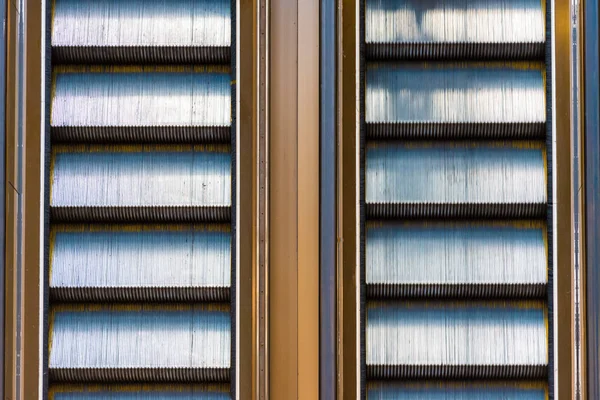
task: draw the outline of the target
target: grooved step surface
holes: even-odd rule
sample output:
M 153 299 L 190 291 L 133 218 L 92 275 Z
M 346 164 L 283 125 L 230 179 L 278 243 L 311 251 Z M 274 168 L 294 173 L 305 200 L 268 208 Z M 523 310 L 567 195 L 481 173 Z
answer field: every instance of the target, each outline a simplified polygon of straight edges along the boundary
M 205 306 L 171 306 L 89 306 L 58 307 L 53 310 L 50 319 L 50 345 L 49 370 L 51 379 L 69 381 L 224 381 L 229 379 L 231 340 L 231 316 L 228 309 Z
M 114 63 L 120 62 L 227 62 L 231 42 L 231 2 L 227 0 L 106 0 L 91 1 L 71 0 L 55 0 L 53 9 L 52 32 L 51 39 L 53 54 L 58 62 Z
M 385 203 L 448 205 L 471 204 L 479 205 L 490 204 L 495 205 L 542 204 L 546 202 L 546 185 L 545 152 L 544 148 L 536 144 L 529 145 L 517 143 L 445 143 L 434 142 L 430 143 L 398 143 L 383 145 L 368 145 L 366 152 L 365 171 L 366 181 L 366 202 L 370 204 Z
M 368 385 L 368 392 L 367 399 L 372 400 L 392 400 L 396 399 L 417 400 L 479 400 L 483 399 L 492 400 L 548 400 L 548 390 L 546 385 L 533 382 L 518 383 L 512 382 L 495 382 L 475 382 L 461 383 L 437 382 L 415 383 L 372 383 Z
M 161 400 L 225 400 L 231 398 L 228 392 L 228 388 L 223 385 L 173 385 L 146 384 L 142 385 L 55 385 L 51 386 L 49 400 L 56 400 Z
M 228 298 L 231 281 L 231 237 L 228 227 L 192 226 L 154 226 L 68 227 L 56 229 L 51 233 L 50 294 L 62 301 L 99 301 L 218 300 L 224 300 Z
M 147 127 L 161 127 L 167 130 L 179 128 L 183 133 L 193 127 L 226 127 L 231 125 L 231 90 L 229 74 L 221 72 L 181 71 L 174 69 L 170 72 L 133 71 L 132 67 L 124 70 L 105 68 L 94 72 L 78 71 L 55 73 L 53 85 L 50 122 L 53 129 L 59 128 L 76 133 L 76 128 L 91 128 L 92 132 L 102 127 L 138 130 Z
M 366 0 L 365 27 L 365 43 L 424 43 L 455 44 L 495 44 L 544 43 L 546 38 L 545 25 L 545 11 L 540 0 Z
M 366 239 L 366 284 L 383 289 L 395 287 L 408 293 L 421 287 L 421 292 L 434 296 L 436 292 L 454 291 L 472 295 L 478 292 L 483 296 L 486 289 L 493 293 L 510 291 L 513 285 L 515 294 L 540 291 L 548 282 L 545 226 L 541 224 L 497 223 L 372 223 L 367 226 Z M 470 290 L 469 285 L 479 285 Z
M 231 198 L 231 155 L 226 149 L 212 148 L 203 146 L 174 148 L 164 147 L 97 147 L 84 146 L 73 148 L 66 148 L 54 151 L 52 156 L 51 191 L 50 207 L 105 207 L 215 207 L 230 206 Z
M 522 130 L 526 131 L 527 124 L 546 122 L 545 91 L 545 79 L 543 65 L 537 63 L 382 63 L 367 65 L 366 78 L 365 119 L 366 123 L 420 124 L 425 123 L 447 124 L 478 123 L 525 124 Z
M 377 378 L 418 378 L 543 378 L 546 371 L 548 360 L 547 335 L 547 316 L 544 304 L 540 302 L 525 302 L 517 303 L 495 302 L 484 303 L 470 302 L 390 302 L 386 303 L 369 303 L 367 310 L 366 333 L 366 360 L 369 376 Z

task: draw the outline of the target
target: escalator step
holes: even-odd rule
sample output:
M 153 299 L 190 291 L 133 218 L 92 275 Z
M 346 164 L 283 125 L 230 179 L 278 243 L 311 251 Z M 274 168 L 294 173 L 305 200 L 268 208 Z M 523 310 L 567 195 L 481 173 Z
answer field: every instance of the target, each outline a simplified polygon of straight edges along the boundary
M 512 218 L 539 217 L 544 215 L 547 201 L 545 159 L 545 147 L 540 143 L 500 142 L 481 142 L 477 143 L 459 142 L 454 143 L 436 142 L 405 142 L 384 144 L 372 143 L 367 146 L 365 166 L 367 216 L 374 218 Z
M 49 377 L 54 381 L 87 382 L 203 382 L 229 381 L 231 341 L 231 316 L 227 306 L 165 306 L 133 305 L 121 306 L 95 305 L 81 306 L 57 306 L 52 310 L 50 318 L 50 336 Z
M 231 87 L 229 74 L 223 68 L 141 68 L 125 67 L 121 68 L 99 67 L 95 68 L 64 68 L 54 74 L 51 115 L 51 132 L 53 141 L 118 142 L 173 142 L 177 143 L 210 142 L 228 142 L 230 136 L 231 114 Z
M 370 303 L 367 308 L 366 335 L 366 360 L 368 377 L 376 379 L 531 379 L 547 377 L 548 352 L 547 341 L 548 334 L 546 309 L 543 302 L 488 302 L 484 303 L 470 302 L 404 302 Z
M 365 115 L 368 139 L 543 139 L 545 135 L 546 108 L 545 103 L 545 72 L 541 63 L 383 63 L 368 65 L 366 75 Z
M 162 400 L 226 400 L 231 398 L 229 391 L 227 386 L 215 384 L 209 385 L 170 385 L 146 384 L 144 385 L 56 385 L 51 386 L 49 400 L 56 400 Z
M 546 33 L 544 1 L 536 0 L 513 0 L 507 1 L 497 0 L 483 1 L 461 0 L 366 0 L 365 29 L 366 55 L 371 59 L 540 59 L 544 54 Z
M 440 382 L 410 383 L 388 383 L 379 382 L 369 384 L 367 399 L 372 400 L 393 400 L 397 399 L 416 400 L 478 400 L 482 399 L 491 400 L 548 400 L 548 394 L 547 384 L 535 382 L 474 382 L 462 383 Z
M 501 298 L 517 297 L 526 298 L 544 297 L 548 284 L 546 229 L 544 223 L 514 223 L 402 222 L 374 222 L 367 225 L 366 236 L 366 273 L 367 295 L 371 298 L 443 297 L 478 298 L 494 297 Z
M 70 0 L 55 0 L 53 9 L 52 32 L 51 40 L 53 63 L 203 63 L 226 62 L 230 61 L 231 31 L 231 0 L 97 0 L 92 1 Z
M 155 146 L 151 145 L 125 146 L 80 145 L 76 146 L 54 146 L 52 159 L 50 207 L 52 216 L 56 221 L 83 222 L 157 222 L 179 222 L 228 221 L 231 198 L 231 155 L 227 146 Z
M 193 226 L 180 225 L 142 226 L 119 225 L 111 226 L 54 226 L 50 236 L 50 293 L 52 300 L 65 302 L 182 301 L 228 301 L 231 282 L 231 233 L 228 225 Z

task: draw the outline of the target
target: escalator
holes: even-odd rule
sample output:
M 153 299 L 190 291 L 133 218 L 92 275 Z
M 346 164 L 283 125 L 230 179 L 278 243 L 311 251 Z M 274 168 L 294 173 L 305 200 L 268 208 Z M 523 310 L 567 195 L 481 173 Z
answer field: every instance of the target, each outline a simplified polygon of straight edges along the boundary
M 228 0 L 53 0 L 47 4 L 49 23 L 48 45 L 51 52 L 51 76 L 47 154 L 47 345 L 47 398 L 58 400 L 109 399 L 235 399 L 236 272 L 235 247 L 236 161 L 235 96 L 235 2 Z
M 539 0 L 364 0 L 361 5 L 361 204 L 361 344 L 361 397 L 371 399 L 547 399 L 553 397 L 552 310 L 552 112 L 548 105 L 551 92 L 549 6 Z

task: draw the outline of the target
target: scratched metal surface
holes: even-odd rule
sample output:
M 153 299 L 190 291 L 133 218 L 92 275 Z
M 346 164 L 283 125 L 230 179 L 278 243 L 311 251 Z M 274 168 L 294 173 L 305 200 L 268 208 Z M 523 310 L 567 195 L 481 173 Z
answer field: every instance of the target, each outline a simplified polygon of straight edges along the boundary
M 173 307 L 169 308 L 134 306 L 120 308 L 107 306 L 99 307 L 82 306 L 71 309 L 60 309 L 53 312 L 51 318 L 49 369 L 125 369 L 140 368 L 145 369 L 160 368 L 165 369 L 174 368 L 181 369 L 204 368 L 229 368 L 230 364 L 231 336 L 230 327 L 231 316 L 228 312 L 215 310 L 187 307 Z
M 228 206 L 231 202 L 231 156 L 229 152 L 221 151 L 209 151 L 198 146 L 178 149 L 143 147 L 129 149 L 123 148 L 101 147 L 91 150 L 87 147 L 73 151 L 54 151 L 53 156 L 53 169 L 50 180 L 51 184 L 51 207 L 62 207 L 143 206 Z
M 229 46 L 231 42 L 231 1 L 226 0 L 60 0 L 55 0 L 52 25 L 52 46 L 213 46 Z
M 542 384 L 529 382 L 523 383 L 495 383 L 489 382 L 477 383 L 473 382 L 462 383 L 433 382 L 435 383 L 369 383 L 367 398 L 371 400 L 393 400 L 397 399 L 416 400 L 479 400 L 483 399 L 490 400 L 544 400 L 548 399 L 547 387 Z
M 367 43 L 418 42 L 432 43 L 436 42 L 449 43 L 502 43 L 545 42 L 545 11 L 540 0 L 366 0 L 365 34 Z
M 535 302 L 518 304 L 504 303 L 410 302 L 401 303 L 371 303 L 367 309 L 366 338 L 366 365 L 450 366 L 545 366 L 548 362 L 547 331 L 547 318 L 544 304 Z
M 401 283 L 406 284 L 543 284 L 547 283 L 547 259 L 545 237 L 545 226 L 532 224 L 453 223 L 374 223 L 367 226 L 366 237 L 366 284 L 378 283 L 385 284 Z
M 230 75 L 225 73 L 179 72 L 66 72 L 56 74 L 51 107 L 51 127 L 208 127 L 231 126 L 231 98 Z
M 230 288 L 231 280 L 231 233 L 205 227 L 201 228 L 185 226 L 170 227 L 138 227 L 119 226 L 112 229 L 58 229 L 51 235 L 50 290 L 70 299 L 75 296 L 83 299 L 96 298 L 98 292 L 108 301 L 113 297 L 118 296 L 118 289 L 141 289 L 137 291 L 129 290 L 141 297 L 160 298 L 160 289 L 169 289 L 171 293 L 167 295 L 176 299 L 184 297 L 180 290 L 204 288 L 209 296 L 212 292 L 219 293 L 218 289 Z M 114 291 L 100 290 L 114 288 Z
M 533 123 L 545 121 L 546 115 L 544 73 L 541 65 L 497 64 L 464 64 L 383 63 L 367 65 L 366 82 L 365 118 L 368 123 Z
M 369 145 L 366 150 L 366 203 L 398 202 L 403 203 L 546 203 L 546 186 L 545 153 L 541 146 L 531 146 L 508 143 L 493 144 L 487 143 L 408 143 L 404 143 Z
M 49 400 L 143 400 L 147 399 L 152 400 L 222 400 L 231 399 L 230 395 L 226 388 L 215 385 L 121 385 L 111 386 L 89 385 L 84 386 L 78 385 L 67 385 L 65 386 L 51 387 L 49 395 Z

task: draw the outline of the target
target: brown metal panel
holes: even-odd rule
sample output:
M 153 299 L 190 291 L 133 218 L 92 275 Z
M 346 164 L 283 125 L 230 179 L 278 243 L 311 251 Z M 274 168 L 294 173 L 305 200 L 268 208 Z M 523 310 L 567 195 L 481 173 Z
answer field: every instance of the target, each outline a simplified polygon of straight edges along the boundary
M 298 309 L 298 399 L 319 399 L 319 183 L 319 0 L 303 0 L 298 2 L 298 185 Z
M 585 244 L 586 220 L 584 212 L 579 212 L 579 215 L 574 215 L 579 227 L 579 298 L 579 307 L 575 312 L 579 311 L 579 319 L 575 328 L 579 327 L 579 348 L 576 352 L 575 363 L 579 360 L 575 367 L 576 372 L 575 390 L 579 392 L 581 400 L 587 400 L 587 375 L 585 366 L 587 365 L 586 336 L 586 295 L 587 291 L 586 284 L 586 248 Z M 572 156 L 577 158 L 578 182 L 581 187 L 585 187 L 585 172 L 584 117 L 584 107 L 583 101 L 585 97 L 584 72 L 584 53 L 583 14 L 584 2 L 579 2 L 578 6 L 571 11 L 577 15 L 577 59 L 574 65 L 577 70 L 577 79 L 571 83 L 578 86 L 577 97 L 572 100 L 578 105 L 574 108 L 578 114 L 571 117 L 577 117 L 577 123 L 575 127 L 577 134 L 580 151 Z M 578 199 L 579 210 L 585 210 L 585 191 L 581 191 L 573 198 Z
M 17 81 L 16 77 L 17 59 L 17 27 L 18 11 L 12 1 L 7 1 L 6 37 L 6 49 L 7 53 L 6 62 L 6 110 L 5 114 L 6 150 L 6 215 L 5 226 L 6 240 L 5 263 L 5 318 L 4 389 L 4 398 L 15 398 L 16 350 L 16 281 L 15 277 L 17 234 L 17 203 L 18 199 L 16 187 L 17 150 Z
M 25 130 L 24 147 L 24 181 L 23 234 L 24 239 L 23 266 L 23 291 L 22 358 L 23 368 L 22 372 L 23 398 L 34 400 L 39 398 L 40 368 L 40 312 L 40 284 L 41 270 L 40 249 L 43 244 L 40 240 L 43 222 L 40 218 L 41 194 L 43 190 L 41 172 L 41 158 L 44 134 L 42 130 L 42 120 L 44 113 L 41 106 L 42 92 L 42 69 L 44 65 L 42 58 L 42 47 L 46 41 L 42 29 L 42 18 L 44 18 L 40 1 L 26 0 L 26 9 L 25 78 L 24 82 L 25 106 L 23 122 Z
M 269 290 L 269 392 L 272 399 L 289 399 L 298 397 L 298 208 L 298 50 L 298 4 L 296 0 L 272 0 L 270 10 L 270 69 L 269 150 Z
M 254 63 L 258 68 L 254 83 L 257 93 L 255 97 L 255 104 L 258 134 L 253 136 L 257 160 L 254 164 L 255 175 L 257 184 L 253 187 L 253 198 L 256 202 L 253 207 L 255 211 L 254 219 L 257 223 L 253 238 L 256 245 L 256 252 L 253 256 L 253 272 L 254 284 L 253 303 L 255 307 L 254 331 L 257 342 L 254 348 L 254 364 L 255 369 L 254 378 L 255 385 L 254 398 L 262 400 L 269 398 L 269 311 L 268 305 L 269 293 L 269 233 L 268 229 L 269 207 L 268 203 L 269 185 L 269 155 L 268 150 L 269 100 L 269 76 L 268 71 L 270 59 L 269 52 L 269 0 L 260 0 L 256 1 L 257 16 L 256 25 L 259 36 L 255 42 L 257 46 Z
M 240 0 L 238 17 L 239 25 L 239 31 L 238 44 L 239 48 L 238 67 L 239 82 L 237 82 L 237 88 L 240 101 L 239 106 L 239 173 L 238 180 L 240 188 L 238 203 L 239 223 L 238 227 L 239 247 L 239 280 L 237 281 L 239 293 L 239 351 L 237 363 L 239 371 L 239 388 L 237 392 L 240 400 L 252 400 L 253 368 L 254 364 L 252 360 L 255 337 L 252 333 L 253 315 L 252 257 L 253 251 L 253 219 L 254 215 L 253 198 L 254 175 L 253 167 L 256 155 L 253 142 L 254 124 L 254 79 L 255 75 L 254 60 L 255 48 L 254 21 L 255 9 L 253 0 Z
M 338 61 L 341 74 L 338 78 L 340 85 L 339 103 L 341 111 L 341 125 L 339 129 L 340 141 L 338 181 L 342 187 L 338 192 L 338 221 L 340 221 L 338 260 L 338 292 L 340 316 L 339 333 L 340 350 L 338 358 L 338 369 L 340 377 L 338 392 L 338 399 L 355 399 L 359 396 L 358 385 L 358 362 L 357 353 L 359 344 L 357 313 L 359 303 L 357 283 L 358 271 L 357 254 L 358 244 L 358 218 L 357 214 L 358 200 L 358 129 L 357 125 L 358 111 L 357 103 L 358 77 L 357 62 L 358 52 L 357 33 L 358 25 L 356 0 L 340 0 L 341 14 L 340 32 L 341 38 L 340 54 Z
M 556 383 L 558 387 L 558 399 L 574 398 L 574 379 L 575 365 L 573 361 L 574 351 L 574 285 L 572 273 L 574 262 L 573 239 L 573 210 L 571 186 L 571 92 L 570 88 L 571 66 L 571 37 L 570 0 L 556 0 L 554 19 L 555 72 L 553 77 L 556 96 L 553 100 L 556 113 L 555 125 L 556 139 L 556 209 L 556 225 L 555 230 L 557 237 L 556 246 L 557 268 L 555 272 L 556 290 L 554 317 L 557 322 L 556 338 L 557 342 L 557 350 L 555 364 L 558 368 L 558 375 Z
M 317 0 L 278 0 L 271 2 L 270 34 L 269 119 L 269 241 L 269 332 L 270 396 L 275 399 L 284 398 L 318 399 L 319 370 L 318 351 L 319 286 L 319 185 L 319 28 L 319 4 Z

